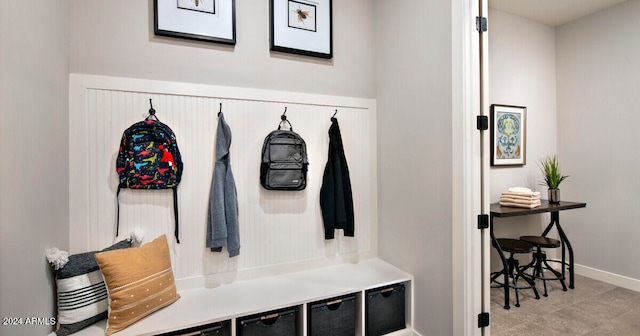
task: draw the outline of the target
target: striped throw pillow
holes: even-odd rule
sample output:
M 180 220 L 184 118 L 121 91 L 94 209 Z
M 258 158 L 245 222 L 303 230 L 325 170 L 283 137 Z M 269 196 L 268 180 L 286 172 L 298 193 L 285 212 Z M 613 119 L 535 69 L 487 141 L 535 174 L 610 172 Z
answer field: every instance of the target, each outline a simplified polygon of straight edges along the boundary
M 110 335 L 131 325 L 144 317 L 169 305 L 180 298 L 176 288 L 166 236 L 163 235 L 140 247 L 120 250 L 97 253 L 95 257 L 103 274 L 109 295 L 109 305 L 106 335 Z
M 58 269 L 55 275 L 56 279 L 57 293 L 58 317 L 59 327 L 55 335 L 63 336 L 72 334 L 90 325 L 107 317 L 107 290 L 101 273 L 94 256 L 98 251 L 69 255 L 68 261 L 62 268 Z M 133 245 L 130 239 L 119 242 L 103 250 L 106 251 L 129 248 Z

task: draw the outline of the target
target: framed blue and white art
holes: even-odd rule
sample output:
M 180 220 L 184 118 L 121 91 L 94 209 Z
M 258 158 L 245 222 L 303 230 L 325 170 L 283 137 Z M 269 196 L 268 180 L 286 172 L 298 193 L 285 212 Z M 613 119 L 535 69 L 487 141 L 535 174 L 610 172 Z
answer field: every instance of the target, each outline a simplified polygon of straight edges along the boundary
M 526 107 L 520 106 L 492 104 L 491 107 L 491 166 L 521 166 L 526 164 Z

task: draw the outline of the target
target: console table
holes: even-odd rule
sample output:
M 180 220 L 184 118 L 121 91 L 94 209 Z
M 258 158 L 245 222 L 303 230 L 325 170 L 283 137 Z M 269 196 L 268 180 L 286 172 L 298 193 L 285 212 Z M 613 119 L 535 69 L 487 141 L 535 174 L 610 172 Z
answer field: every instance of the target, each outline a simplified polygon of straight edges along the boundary
M 574 289 L 574 258 L 573 249 L 570 242 L 560 224 L 559 215 L 560 211 L 587 207 L 586 203 L 562 201 L 559 203 L 550 203 L 546 200 L 541 200 L 541 205 L 535 208 L 523 208 L 502 206 L 498 203 L 494 203 L 490 205 L 490 235 L 494 246 L 497 250 L 503 264 L 504 274 L 504 282 L 503 286 L 505 294 L 505 309 L 509 309 L 509 280 L 508 266 L 506 258 L 498 243 L 494 233 L 494 217 L 503 218 L 545 213 L 550 213 L 551 219 L 541 236 L 545 237 L 555 225 L 562 244 L 562 276 L 565 280 L 565 265 L 567 265 L 566 252 L 568 249 L 569 257 L 568 265 L 569 273 L 569 288 Z

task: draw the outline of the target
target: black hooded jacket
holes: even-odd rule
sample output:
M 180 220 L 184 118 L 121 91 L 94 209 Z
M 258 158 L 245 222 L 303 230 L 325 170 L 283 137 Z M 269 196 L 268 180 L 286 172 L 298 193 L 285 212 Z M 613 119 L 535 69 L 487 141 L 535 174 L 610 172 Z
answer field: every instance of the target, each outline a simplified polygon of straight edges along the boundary
M 349 172 L 345 155 L 339 126 L 336 118 L 331 118 L 332 124 L 329 129 L 329 143 L 328 160 L 324 172 L 322 185 L 320 191 L 320 205 L 323 219 L 325 234 L 325 239 L 334 239 L 334 229 L 343 229 L 345 236 L 354 236 L 354 212 L 352 192 Z

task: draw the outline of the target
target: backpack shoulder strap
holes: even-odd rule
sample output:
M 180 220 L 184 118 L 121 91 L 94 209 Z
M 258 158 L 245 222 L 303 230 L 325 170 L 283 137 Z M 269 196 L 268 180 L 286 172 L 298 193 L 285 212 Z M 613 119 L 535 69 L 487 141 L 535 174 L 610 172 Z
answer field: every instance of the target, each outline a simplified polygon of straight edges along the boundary
M 170 188 L 173 190 L 173 194 L 174 204 L 173 203 L 174 208 L 175 228 L 174 232 L 176 240 L 178 244 L 180 243 L 179 238 L 179 223 L 178 206 L 177 185 L 176 187 Z
M 116 233 L 116 237 L 118 237 L 119 231 L 119 209 L 119 194 L 121 190 L 121 184 L 119 184 L 117 188 L 116 198 L 117 202 L 117 214 Z

